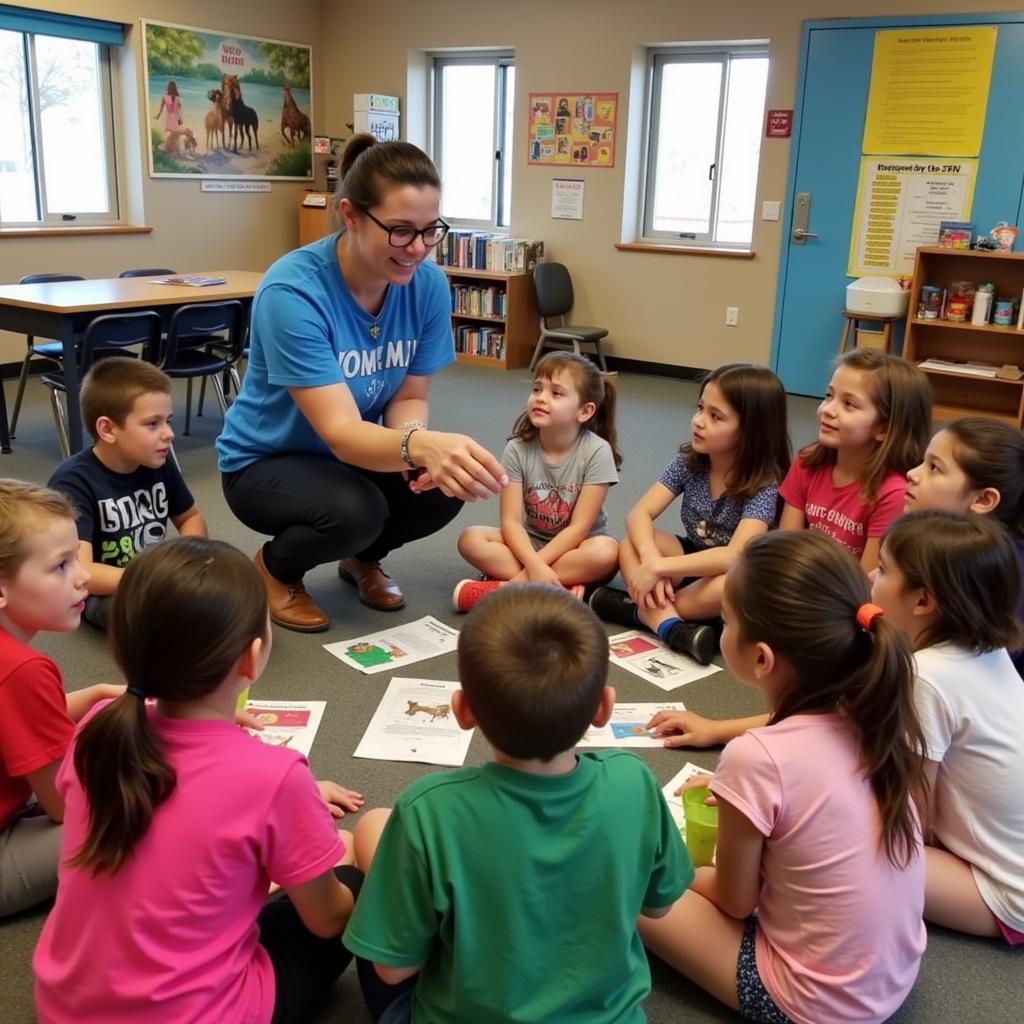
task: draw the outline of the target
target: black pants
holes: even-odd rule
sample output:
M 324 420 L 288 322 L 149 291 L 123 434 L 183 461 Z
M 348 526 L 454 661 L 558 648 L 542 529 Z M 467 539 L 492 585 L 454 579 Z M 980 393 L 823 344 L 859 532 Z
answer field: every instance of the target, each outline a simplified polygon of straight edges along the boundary
M 418 978 L 418 974 L 396 985 L 389 985 L 380 978 L 371 962 L 358 957 L 356 961 L 359 980 L 364 999 L 374 1021 L 378 1021 L 388 1008 L 398 999 L 414 987 Z
M 352 958 L 339 936 L 332 939 L 322 939 L 308 931 L 288 897 L 282 893 L 268 902 L 259 915 L 260 942 L 269 954 L 274 970 L 276 986 L 275 1006 L 271 1024 L 306 1024 L 312 1009 L 334 984 Z M 334 869 L 339 880 L 348 887 L 357 899 L 363 880 L 362 872 L 354 867 L 339 867 Z
M 414 495 L 401 473 L 378 473 L 344 465 L 331 457 L 289 454 L 260 460 L 240 470 L 221 475 L 226 502 L 243 525 L 273 538 L 262 550 L 266 567 L 273 577 L 287 583 L 299 581 L 306 572 L 321 563 L 353 556 L 365 561 L 378 561 L 403 544 L 433 534 L 448 524 L 459 512 L 463 503 L 436 490 Z

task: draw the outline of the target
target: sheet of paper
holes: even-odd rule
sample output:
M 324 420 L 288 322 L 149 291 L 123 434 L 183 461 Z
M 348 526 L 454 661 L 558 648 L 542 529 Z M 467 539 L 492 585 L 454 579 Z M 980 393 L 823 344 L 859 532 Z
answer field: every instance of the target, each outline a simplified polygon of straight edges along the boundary
M 633 630 L 608 637 L 611 662 L 665 690 L 670 690 L 721 671 L 719 667 L 714 665 L 702 666 L 689 657 L 672 651 L 653 634 Z
M 681 796 L 676 796 L 675 791 L 691 778 L 700 775 L 706 775 L 709 781 L 712 773 L 691 762 L 687 762 L 683 767 L 663 788 L 663 793 L 673 818 L 682 832 L 685 834 L 685 818 Z
M 464 763 L 474 730 L 461 730 L 451 712 L 451 696 L 460 687 L 454 682 L 395 677 L 390 682 L 355 752 L 354 757 L 382 760 L 413 762 L 460 767 Z
M 350 666 L 366 674 L 389 671 L 456 650 L 458 632 L 430 615 L 406 624 L 354 639 L 324 645 L 325 650 Z
M 251 735 L 270 745 L 283 746 L 301 752 L 308 758 L 326 706 L 326 701 L 268 701 L 248 700 L 245 709 L 258 718 L 266 727 L 262 730 L 249 730 Z
M 662 710 L 682 711 L 686 708 L 680 701 L 661 703 L 618 703 L 614 706 L 611 719 L 605 727 L 591 726 L 580 740 L 579 746 L 588 747 L 628 747 L 657 748 L 663 746 L 663 738 L 651 737 L 646 727 L 652 716 Z

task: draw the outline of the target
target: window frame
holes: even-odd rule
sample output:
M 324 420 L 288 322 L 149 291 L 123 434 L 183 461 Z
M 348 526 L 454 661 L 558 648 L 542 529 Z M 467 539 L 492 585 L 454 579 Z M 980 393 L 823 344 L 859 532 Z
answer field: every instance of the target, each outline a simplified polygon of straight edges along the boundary
M 491 179 L 491 215 L 489 220 L 446 217 L 453 227 L 488 231 L 507 232 L 511 224 L 501 222 L 504 188 L 512 169 L 512 162 L 508 156 L 513 139 L 506 136 L 508 77 L 509 69 L 515 72 L 516 64 L 514 52 L 510 50 L 449 52 L 441 51 L 431 53 L 431 155 L 444 184 L 445 173 L 441 158 L 443 126 L 443 68 L 453 66 L 495 65 L 496 71 L 496 83 L 493 125 L 495 148 Z M 511 221 L 511 197 L 508 220 Z
M 666 46 L 649 48 L 647 58 L 647 99 L 645 115 L 643 154 L 644 160 L 638 216 L 638 242 L 692 248 L 748 251 L 752 249 L 753 239 L 746 243 L 715 240 L 719 215 L 719 196 L 728 112 L 729 83 L 733 61 L 757 58 L 770 60 L 769 46 L 766 42 L 734 43 L 711 46 Z M 655 229 L 653 225 L 656 169 L 661 107 L 661 80 L 664 67 L 669 64 L 708 63 L 710 58 L 718 58 L 722 65 L 718 104 L 717 133 L 708 232 L 687 233 L 685 238 L 678 232 Z M 761 147 L 758 152 L 758 175 L 760 171 Z M 767 104 L 767 86 L 763 103 Z
M 99 84 L 99 123 L 97 129 L 102 135 L 106 173 L 106 194 L 108 210 L 99 212 L 64 211 L 54 212 L 49 209 L 46 190 L 46 168 L 47 156 L 43 141 L 36 41 L 39 36 L 68 39 L 76 37 L 56 34 L 50 36 L 45 32 L 20 31 L 27 78 L 27 110 L 37 209 L 40 215 L 37 220 L 6 220 L 0 207 L 0 228 L 49 227 L 60 225 L 85 224 L 90 226 L 121 224 L 121 199 L 116 135 L 117 127 L 111 48 L 109 44 L 86 38 L 77 38 L 79 42 L 88 43 L 96 47 Z

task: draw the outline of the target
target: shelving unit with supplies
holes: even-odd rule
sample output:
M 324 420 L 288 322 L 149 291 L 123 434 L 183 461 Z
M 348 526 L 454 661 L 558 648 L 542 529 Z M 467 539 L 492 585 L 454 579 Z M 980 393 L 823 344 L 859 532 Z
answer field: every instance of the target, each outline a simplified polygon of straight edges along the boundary
M 1024 253 L 959 250 L 924 246 L 917 251 L 904 344 L 904 357 L 917 364 L 933 359 L 965 364 L 1015 365 L 1024 370 L 1024 330 L 1017 330 L 1017 312 L 1009 326 L 919 318 L 917 314 L 922 287 L 929 284 L 948 290 L 953 281 L 992 282 L 997 298 L 1013 298 L 1019 304 L 1024 290 Z M 934 419 L 941 422 L 968 415 L 983 415 L 999 419 L 1019 427 L 1024 426 L 1024 379 L 1008 380 L 977 371 L 922 368 L 932 383 L 935 394 Z
M 531 273 L 520 274 L 449 266 L 442 266 L 452 288 L 493 289 L 491 308 L 503 311 L 501 315 L 452 311 L 452 323 L 458 361 L 500 369 L 515 369 L 528 366 L 540 332 Z M 481 354 L 488 349 L 495 354 Z M 499 347 L 496 335 L 501 335 Z

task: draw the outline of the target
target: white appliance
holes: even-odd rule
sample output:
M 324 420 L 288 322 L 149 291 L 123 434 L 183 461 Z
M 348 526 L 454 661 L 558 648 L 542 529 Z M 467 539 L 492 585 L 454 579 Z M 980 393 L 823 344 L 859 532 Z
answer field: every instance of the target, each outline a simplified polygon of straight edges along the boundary
M 871 316 L 902 317 L 906 315 L 908 307 L 910 294 L 902 289 L 896 279 L 880 276 L 871 276 L 858 279 L 846 287 L 846 308 L 849 312 Z

